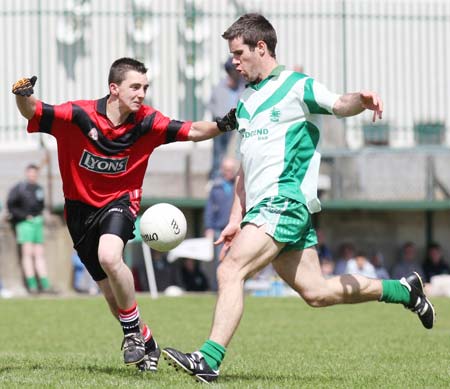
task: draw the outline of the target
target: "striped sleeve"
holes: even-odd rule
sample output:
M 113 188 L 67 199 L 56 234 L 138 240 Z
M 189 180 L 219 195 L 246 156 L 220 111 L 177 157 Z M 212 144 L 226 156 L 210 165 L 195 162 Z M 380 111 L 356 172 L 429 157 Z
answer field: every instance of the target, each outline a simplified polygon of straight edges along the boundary
M 340 95 L 329 91 L 324 85 L 316 81 L 312 78 L 308 78 L 304 84 L 304 90 L 303 99 L 308 108 L 309 112 L 312 114 L 333 114 L 333 107 Z
M 34 116 L 30 119 L 28 123 L 27 130 L 30 133 L 37 132 L 41 132 L 45 133 L 52 134 L 58 123 L 66 122 L 70 122 L 72 119 L 72 105 L 70 102 L 58 105 L 53 105 L 47 104 L 41 101 L 37 100 L 36 104 L 36 108 Z
M 168 139 L 167 143 L 169 143 L 179 141 L 187 141 L 189 132 L 192 125 L 192 121 L 188 121 L 184 122 L 175 120 L 171 120 L 171 121 L 168 127 Z
M 27 130 L 28 133 L 38 132 L 39 130 L 39 125 L 40 119 L 42 115 L 42 107 L 43 103 L 37 99 L 36 104 L 35 113 L 33 117 L 28 121 Z
M 191 121 L 182 121 L 174 120 L 164 115 L 160 111 L 155 111 L 155 116 L 153 121 L 151 130 L 162 138 L 161 144 L 166 144 L 178 141 L 188 141 L 188 134 L 191 127 L 192 123 Z

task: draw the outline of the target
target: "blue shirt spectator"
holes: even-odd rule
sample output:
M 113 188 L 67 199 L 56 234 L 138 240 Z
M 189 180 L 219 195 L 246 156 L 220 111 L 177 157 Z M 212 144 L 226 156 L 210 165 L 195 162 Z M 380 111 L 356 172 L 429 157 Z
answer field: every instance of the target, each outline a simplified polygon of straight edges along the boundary
M 234 180 L 236 172 L 236 163 L 234 159 L 226 158 L 222 161 L 221 170 L 221 175 L 213 181 L 213 184 L 209 194 L 204 213 L 204 225 L 206 230 L 221 231 L 228 223 L 230 213 L 234 198 Z
M 227 61 L 224 66 L 226 73 L 226 77 L 219 81 L 219 83 L 213 88 L 209 102 L 207 106 L 214 120 L 222 117 L 227 114 L 229 110 L 236 107 L 240 96 L 245 86 L 245 82 L 241 75 L 236 70 L 230 57 Z M 234 134 L 234 132 L 228 132 L 214 138 L 213 139 L 213 161 L 209 177 L 212 181 L 219 176 L 221 163 L 226 154 L 231 138 Z
M 316 232 L 318 242 L 316 246 L 320 262 L 327 261 L 333 261 L 333 257 L 331 251 L 326 243 L 326 240 L 325 235 L 322 229 L 318 228 L 317 227 Z M 334 269 L 334 265 L 333 263 L 333 267 Z
M 234 181 L 237 170 L 237 160 L 227 157 L 222 160 L 221 167 L 221 175 L 213 181 L 213 184 L 208 197 L 204 212 L 204 217 L 205 237 L 209 238 L 213 241 L 217 240 L 222 230 L 228 223 L 230 214 L 234 199 Z M 217 291 L 216 269 L 218 265 L 221 246 L 214 246 L 214 261 L 209 265 L 204 264 L 205 270 L 208 274 L 210 287 L 213 291 Z

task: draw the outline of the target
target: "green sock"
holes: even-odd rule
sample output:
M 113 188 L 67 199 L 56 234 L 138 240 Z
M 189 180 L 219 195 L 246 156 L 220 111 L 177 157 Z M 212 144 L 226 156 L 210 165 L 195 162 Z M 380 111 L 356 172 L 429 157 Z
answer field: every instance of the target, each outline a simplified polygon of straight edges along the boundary
M 36 277 L 32 276 L 34 277 L 27 277 L 26 279 L 26 283 L 28 290 L 33 291 L 37 290 L 38 286 Z
M 382 295 L 379 301 L 383 301 L 387 303 L 396 303 L 409 304 L 410 300 L 410 294 L 408 288 L 404 285 L 398 280 L 382 280 Z
M 45 290 L 51 289 L 50 288 L 50 283 L 48 279 L 48 277 L 43 277 L 39 279 L 40 284 L 42 289 Z
M 217 370 L 220 366 L 221 363 L 224 358 L 226 350 L 223 346 L 211 340 L 207 340 L 202 346 L 199 351 L 201 352 L 206 362 L 213 370 Z

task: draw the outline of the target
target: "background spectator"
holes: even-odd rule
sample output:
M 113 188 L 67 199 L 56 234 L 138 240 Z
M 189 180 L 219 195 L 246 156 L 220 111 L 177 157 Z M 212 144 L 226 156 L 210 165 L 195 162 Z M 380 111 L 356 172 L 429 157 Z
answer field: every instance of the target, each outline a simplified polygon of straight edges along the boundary
M 226 62 L 224 66 L 226 73 L 226 77 L 220 80 L 220 82 L 213 88 L 209 102 L 207 107 L 211 114 L 214 120 L 218 118 L 222 118 L 231 109 L 236 107 L 240 96 L 245 86 L 245 81 L 237 71 L 232 63 L 231 57 Z M 233 135 L 234 137 L 234 131 L 225 133 L 220 136 L 213 138 L 213 160 L 209 178 L 212 180 L 220 175 L 220 168 L 222 160 L 226 154 L 228 146 Z
M 376 252 L 371 258 L 371 264 L 374 266 L 376 274 L 376 278 L 381 279 L 390 279 L 389 271 L 385 268 L 384 263 L 384 257 L 382 253 L 380 252 Z
M 397 262 L 393 267 L 391 273 L 391 277 L 394 279 L 400 279 L 405 276 L 412 272 L 416 272 L 422 276 L 423 276 L 423 271 L 421 266 L 417 260 L 417 251 L 416 246 L 413 242 L 409 241 L 404 243 L 401 249 L 400 257 Z
M 170 286 L 175 286 L 182 287 L 182 282 L 180 274 L 179 261 L 170 264 L 167 260 L 167 253 L 162 253 L 152 249 L 151 251 L 152 259 L 157 287 L 158 292 L 163 292 Z M 145 290 L 149 290 L 147 284 Z
M 366 254 L 360 250 L 355 256 L 355 257 L 348 260 L 345 273 L 350 274 L 358 274 L 367 277 L 372 278 L 376 278 L 376 272 L 374 267 L 369 261 Z
M 221 174 L 214 181 L 207 200 L 204 213 L 204 218 L 205 236 L 215 241 L 219 236 L 223 228 L 227 225 L 234 197 L 234 182 L 237 171 L 237 160 L 227 157 L 222 160 L 221 167 Z M 219 254 L 222 246 L 214 246 L 214 260 L 209 264 L 205 264 L 205 269 L 207 269 L 210 280 L 210 284 L 211 290 L 216 291 L 217 289 L 216 269 L 219 263 Z
M 325 260 L 329 261 L 333 261 L 333 257 L 331 251 L 328 246 L 326 242 L 326 237 L 322 229 L 318 228 L 317 227 L 316 231 L 318 243 L 316 247 L 318 254 L 320 262 L 324 261 Z M 334 269 L 334 265 L 333 263 L 333 267 Z
M 339 248 L 339 256 L 335 266 L 335 270 L 334 271 L 335 275 L 341 275 L 346 273 L 347 263 L 350 259 L 354 258 L 355 254 L 355 249 L 353 244 L 348 242 L 346 242 L 341 244 Z
M 25 174 L 25 180 L 18 183 L 9 191 L 7 203 L 10 220 L 15 229 L 16 239 L 21 249 L 21 265 L 27 289 L 30 294 L 35 294 L 40 291 L 45 292 L 52 292 L 51 286 L 49 281 L 46 260 L 44 254 L 44 222 L 42 214 L 44 207 L 44 191 L 41 185 L 38 184 L 39 169 L 37 165 L 31 164 L 26 167 Z
M 450 267 L 444 259 L 442 249 L 438 243 L 434 242 L 429 244 L 427 248 L 426 255 L 423 265 L 424 279 L 425 282 L 429 282 L 433 276 L 445 274 L 450 274 Z
M 335 264 L 334 264 L 333 260 L 330 259 L 326 257 L 325 257 L 321 260 L 320 264 L 322 273 L 325 278 L 329 278 L 333 276 Z
M 208 280 L 204 273 L 201 271 L 199 262 L 197 260 L 189 258 L 181 258 L 182 264 L 181 270 L 182 286 L 187 291 L 207 291 L 209 288 Z

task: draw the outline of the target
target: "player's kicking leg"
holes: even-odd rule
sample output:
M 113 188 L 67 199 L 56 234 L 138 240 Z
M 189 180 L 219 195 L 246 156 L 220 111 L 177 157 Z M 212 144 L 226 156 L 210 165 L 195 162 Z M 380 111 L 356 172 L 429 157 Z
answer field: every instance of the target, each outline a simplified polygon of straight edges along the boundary
M 222 261 L 218 269 L 218 294 L 211 333 L 208 340 L 196 351 L 192 353 L 184 353 L 172 348 L 166 348 L 162 351 L 165 359 L 175 368 L 192 376 L 199 381 L 207 383 L 216 380 L 219 374 L 219 368 L 225 355 L 226 348 L 239 324 L 243 311 L 244 291 L 244 282 L 248 277 L 267 265 L 277 255 L 284 245 L 276 242 L 266 234 L 264 226 L 258 228 L 252 224 L 246 224 L 236 238 L 230 251 Z
M 177 370 L 184 372 L 191 375 L 199 381 L 205 383 L 209 383 L 217 379 L 219 375 L 219 369 L 216 370 L 210 367 L 206 361 L 202 353 L 198 351 L 191 353 L 184 353 L 172 348 L 165 348 L 163 351 L 164 358 L 169 364 Z
M 345 303 L 356 303 L 368 301 L 383 301 L 389 303 L 400 303 L 417 314 L 424 327 L 428 329 L 432 329 L 435 319 L 435 309 L 424 293 L 422 280 L 417 273 L 413 273 L 400 280 L 382 280 L 372 279 L 358 275 L 344 275 L 326 279 L 322 276 L 316 250 L 312 248 L 307 248 L 302 251 L 288 251 L 280 255 L 273 263 L 275 270 L 291 287 L 299 293 L 308 304 L 314 307 L 320 307 Z

